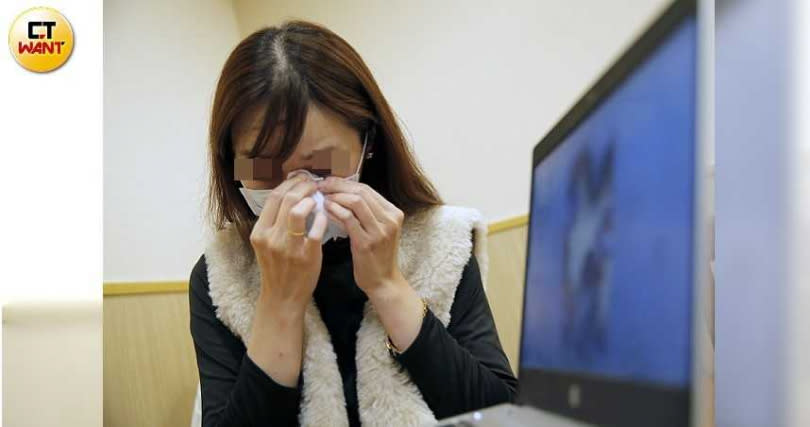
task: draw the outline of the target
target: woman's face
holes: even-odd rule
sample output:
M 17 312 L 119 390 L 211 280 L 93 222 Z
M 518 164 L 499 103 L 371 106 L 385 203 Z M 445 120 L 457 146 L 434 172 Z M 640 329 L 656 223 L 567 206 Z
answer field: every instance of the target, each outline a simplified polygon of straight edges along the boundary
M 361 157 L 362 145 L 361 137 L 355 129 L 349 126 L 338 116 L 331 111 L 311 103 L 309 106 L 302 135 L 299 143 L 288 159 L 281 164 L 281 174 L 269 180 L 239 180 L 244 187 L 250 189 L 272 189 L 284 180 L 289 172 L 300 169 L 306 169 L 318 175 L 349 176 L 356 172 Z M 239 117 L 234 124 L 231 134 L 235 156 L 243 158 L 247 157 L 261 129 L 266 107 L 260 106 L 248 110 Z M 277 135 L 273 135 L 266 148 L 273 146 Z M 268 157 L 260 153 L 257 157 Z

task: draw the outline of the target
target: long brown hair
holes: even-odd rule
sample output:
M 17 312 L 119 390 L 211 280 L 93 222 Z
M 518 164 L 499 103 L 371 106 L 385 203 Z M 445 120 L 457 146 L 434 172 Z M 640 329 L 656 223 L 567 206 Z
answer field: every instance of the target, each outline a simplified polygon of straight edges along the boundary
M 209 218 L 217 231 L 230 222 L 236 226 L 243 240 L 247 243 L 256 218 L 240 194 L 238 182 L 234 180 L 234 151 L 230 128 L 241 114 L 256 105 L 267 106 L 262 128 L 248 156 L 253 157 L 265 151 L 271 135 L 279 135 L 280 142 L 271 147 L 271 156 L 285 160 L 292 154 L 301 136 L 309 104 L 313 102 L 334 112 L 359 132 L 369 132 L 368 146 L 374 157 L 364 162 L 361 180 L 408 215 L 428 207 L 442 204 L 442 200 L 417 163 L 391 109 L 368 68 L 357 52 L 342 38 L 323 26 L 295 19 L 276 27 L 267 27 L 254 32 L 237 45 L 224 64 L 216 89 L 209 132 L 209 156 L 211 171 L 209 187 Z

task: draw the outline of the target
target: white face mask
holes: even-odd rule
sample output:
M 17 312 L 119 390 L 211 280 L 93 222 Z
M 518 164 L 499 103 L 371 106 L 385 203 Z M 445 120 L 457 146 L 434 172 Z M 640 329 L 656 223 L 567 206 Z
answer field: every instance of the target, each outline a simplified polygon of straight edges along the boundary
M 259 216 L 272 189 L 251 189 L 240 187 L 239 189 L 253 213 L 257 216 Z M 322 240 L 322 244 L 334 238 L 344 238 L 349 235 L 341 223 L 328 219 L 328 223 L 327 228 Z M 308 233 L 312 226 L 316 213 L 323 212 L 326 216 L 326 212 L 323 205 L 324 196 L 320 191 L 316 190 L 312 197 L 316 201 L 316 206 L 307 218 L 306 223 L 306 230 Z M 366 141 L 364 141 L 363 147 L 357 169 L 355 173 L 342 179 L 350 181 L 359 182 L 360 170 L 365 155 Z M 320 181 L 325 178 L 316 175 L 305 169 L 293 170 L 287 175 L 287 179 L 297 174 L 303 173 L 309 176 L 315 181 Z

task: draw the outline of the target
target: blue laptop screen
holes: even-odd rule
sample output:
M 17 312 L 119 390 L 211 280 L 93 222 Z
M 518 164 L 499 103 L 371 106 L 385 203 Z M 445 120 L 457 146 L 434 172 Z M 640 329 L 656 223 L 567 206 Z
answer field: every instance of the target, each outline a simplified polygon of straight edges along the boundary
M 691 347 L 693 204 L 696 86 L 696 27 L 694 18 L 687 19 L 570 133 L 565 139 L 534 168 L 533 175 L 521 364 L 521 369 L 542 369 L 681 387 L 689 384 Z

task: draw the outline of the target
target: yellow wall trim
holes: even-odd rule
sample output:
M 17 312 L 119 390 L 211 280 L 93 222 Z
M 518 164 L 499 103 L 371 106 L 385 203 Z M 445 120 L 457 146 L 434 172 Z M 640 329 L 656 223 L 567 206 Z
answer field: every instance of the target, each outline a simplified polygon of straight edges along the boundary
M 520 227 L 524 226 L 528 224 L 528 215 L 525 214 L 517 216 L 490 223 L 488 227 L 488 234 L 493 234 L 511 229 Z
M 158 281 L 156 282 L 105 282 L 103 286 L 103 296 L 109 296 L 144 294 L 176 293 L 188 291 L 188 281 Z M 522 215 L 489 223 L 488 234 L 493 234 L 524 226 L 528 223 L 528 215 Z
M 184 292 L 188 291 L 188 281 L 159 281 L 157 282 L 108 282 L 104 283 L 103 292 L 103 296 L 114 296 L 123 295 L 144 294 L 173 293 Z

